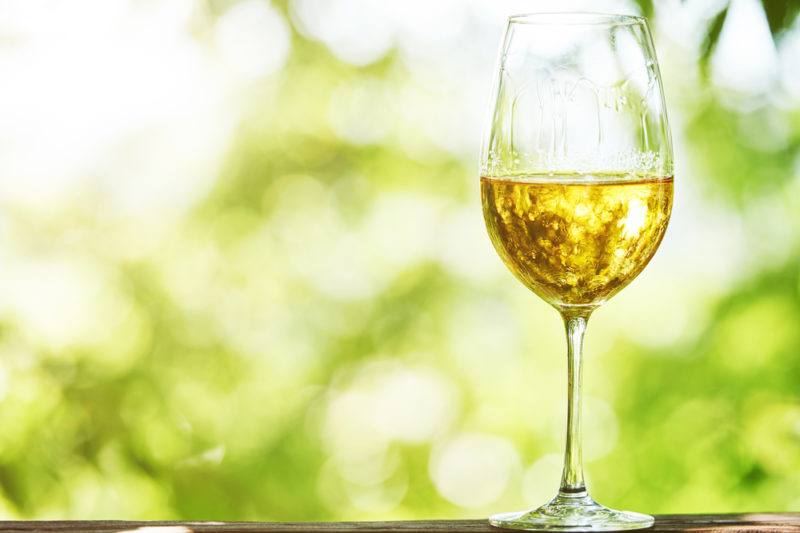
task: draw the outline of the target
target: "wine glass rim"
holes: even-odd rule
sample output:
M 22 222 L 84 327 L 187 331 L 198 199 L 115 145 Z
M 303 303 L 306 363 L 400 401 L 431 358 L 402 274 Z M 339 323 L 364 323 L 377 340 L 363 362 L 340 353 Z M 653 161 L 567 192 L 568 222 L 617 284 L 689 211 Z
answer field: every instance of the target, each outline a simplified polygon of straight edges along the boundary
M 520 24 L 538 24 L 545 25 L 549 24 L 572 25 L 605 25 L 616 26 L 625 25 L 646 24 L 646 18 L 637 15 L 594 12 L 572 11 L 574 12 L 532 12 L 516 14 L 509 16 L 509 23 Z

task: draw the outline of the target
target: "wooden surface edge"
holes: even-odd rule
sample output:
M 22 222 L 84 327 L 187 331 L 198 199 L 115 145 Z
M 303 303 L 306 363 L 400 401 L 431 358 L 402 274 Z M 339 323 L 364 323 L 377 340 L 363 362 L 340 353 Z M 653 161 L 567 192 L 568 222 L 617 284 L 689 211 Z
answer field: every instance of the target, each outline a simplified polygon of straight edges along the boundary
M 202 521 L 132 521 L 98 520 L 94 521 L 0 521 L 0 533 L 195 533 L 388 533 L 392 532 L 409 533 L 437 532 L 442 533 L 498 533 L 504 531 L 492 527 L 484 520 L 448 520 L 381 522 L 340 522 L 332 523 L 310 522 L 224 522 Z M 664 532 L 689 531 L 695 533 L 800 533 L 800 513 L 742 513 L 729 514 L 658 515 L 654 527 L 643 531 Z

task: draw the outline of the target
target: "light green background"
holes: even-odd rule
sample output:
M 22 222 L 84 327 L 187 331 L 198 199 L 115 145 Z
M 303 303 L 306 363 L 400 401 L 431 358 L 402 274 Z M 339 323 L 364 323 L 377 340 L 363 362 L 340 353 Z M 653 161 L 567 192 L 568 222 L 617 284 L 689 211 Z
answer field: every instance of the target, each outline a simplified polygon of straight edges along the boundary
M 513 279 L 491 249 L 480 214 L 477 168 L 478 147 L 497 45 L 507 13 L 552 8 L 557 2 L 318 0 L 221 2 L 9 2 L 0 7 L 0 397 L 0 515 L 10 518 L 183 518 L 233 520 L 319 520 L 478 517 L 544 503 L 558 483 L 565 403 L 565 351 L 558 315 Z M 769 2 L 777 47 L 758 1 L 733 0 L 715 52 L 701 59 L 708 29 L 725 2 L 657 2 L 653 22 L 676 144 L 676 210 L 662 248 L 640 279 L 593 316 L 587 338 L 585 455 L 592 494 L 606 505 L 655 513 L 796 510 L 800 505 L 800 327 L 799 270 L 800 33 L 778 12 L 789 4 Z M 586 1 L 563 7 L 636 13 L 637 4 Z

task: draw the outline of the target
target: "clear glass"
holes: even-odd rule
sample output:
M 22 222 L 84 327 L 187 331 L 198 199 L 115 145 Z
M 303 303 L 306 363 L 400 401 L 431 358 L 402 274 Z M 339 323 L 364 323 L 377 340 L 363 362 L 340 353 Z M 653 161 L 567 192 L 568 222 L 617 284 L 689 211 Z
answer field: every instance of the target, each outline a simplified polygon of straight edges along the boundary
M 656 55 L 646 19 L 634 16 L 587 13 L 551 13 L 510 16 L 501 47 L 489 121 L 481 157 L 481 190 L 484 215 L 491 240 L 505 264 L 522 283 L 558 310 L 564 319 L 568 349 L 568 407 L 565 457 L 560 489 L 551 502 L 534 510 L 491 516 L 490 524 L 506 528 L 532 530 L 599 531 L 646 528 L 653 524 L 652 516 L 606 508 L 590 498 L 584 481 L 581 448 L 581 406 L 582 348 L 587 322 L 592 312 L 634 279 L 651 259 L 662 239 L 671 213 L 673 193 L 673 159 L 670 135 Z

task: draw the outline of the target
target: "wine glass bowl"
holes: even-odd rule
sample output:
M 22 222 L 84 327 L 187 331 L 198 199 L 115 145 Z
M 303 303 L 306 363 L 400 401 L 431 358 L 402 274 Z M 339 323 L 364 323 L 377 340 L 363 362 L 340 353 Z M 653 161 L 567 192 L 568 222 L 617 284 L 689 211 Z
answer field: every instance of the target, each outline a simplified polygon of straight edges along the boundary
M 501 47 L 490 117 L 481 155 L 481 193 L 483 210 L 489 236 L 503 262 L 520 281 L 561 313 L 566 329 L 568 349 L 568 407 L 565 463 L 559 492 L 552 501 L 538 509 L 492 516 L 489 523 L 501 527 L 532 530 L 595 531 L 645 528 L 653 524 L 652 516 L 613 510 L 593 502 L 584 484 L 580 439 L 580 416 L 583 337 L 590 314 L 637 277 L 654 255 L 666 231 L 672 208 L 673 190 L 673 161 L 671 141 L 657 60 L 646 19 L 634 16 L 590 13 L 549 13 L 510 16 Z
M 545 177 L 528 176 L 509 179 L 482 178 L 481 183 L 483 209 L 490 238 L 509 269 L 528 287 L 549 303 L 557 307 L 578 306 L 598 306 L 622 289 L 640 273 L 654 254 L 665 232 L 672 207 L 673 183 L 671 179 L 654 178 L 640 179 L 623 179 L 618 176 L 597 176 L 549 175 Z

